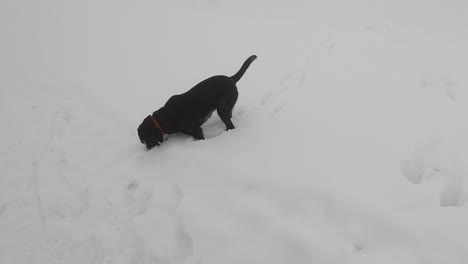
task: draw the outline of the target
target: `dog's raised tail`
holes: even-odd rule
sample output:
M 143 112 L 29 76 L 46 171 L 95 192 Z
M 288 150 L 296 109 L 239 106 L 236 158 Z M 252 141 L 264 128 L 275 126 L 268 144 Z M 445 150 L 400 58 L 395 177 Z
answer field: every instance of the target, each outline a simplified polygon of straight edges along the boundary
M 230 77 L 233 80 L 237 83 L 242 77 L 250 65 L 257 57 L 256 55 L 252 55 L 245 61 L 238 72 L 234 75 Z

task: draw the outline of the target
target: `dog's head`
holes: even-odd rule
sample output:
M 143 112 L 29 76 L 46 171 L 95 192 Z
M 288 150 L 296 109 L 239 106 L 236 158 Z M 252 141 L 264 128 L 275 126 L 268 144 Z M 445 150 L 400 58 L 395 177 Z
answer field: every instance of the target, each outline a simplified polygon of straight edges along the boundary
M 155 125 L 151 117 L 152 116 L 147 116 L 140 125 L 137 130 L 141 143 L 145 144 L 148 150 L 152 149 L 153 147 L 158 146 L 163 140 L 163 135 L 161 130 L 157 127 Z

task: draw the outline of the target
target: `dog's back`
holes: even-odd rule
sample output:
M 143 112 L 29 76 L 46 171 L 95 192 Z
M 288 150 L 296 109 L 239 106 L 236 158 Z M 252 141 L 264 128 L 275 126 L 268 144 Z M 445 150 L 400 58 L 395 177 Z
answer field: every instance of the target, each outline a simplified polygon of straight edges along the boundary
M 185 93 L 171 97 L 168 101 L 165 106 L 179 108 L 178 111 L 182 116 L 194 119 L 198 121 L 197 123 L 203 124 L 213 111 L 219 108 L 223 109 L 227 107 L 226 111 L 229 111 L 229 115 L 237 100 L 238 96 L 238 90 L 236 84 L 242 77 L 250 65 L 257 57 L 256 55 L 252 55 L 245 61 L 237 73 L 230 77 L 222 75 L 213 76 L 199 83 Z M 175 105 L 182 106 L 184 107 L 178 107 Z

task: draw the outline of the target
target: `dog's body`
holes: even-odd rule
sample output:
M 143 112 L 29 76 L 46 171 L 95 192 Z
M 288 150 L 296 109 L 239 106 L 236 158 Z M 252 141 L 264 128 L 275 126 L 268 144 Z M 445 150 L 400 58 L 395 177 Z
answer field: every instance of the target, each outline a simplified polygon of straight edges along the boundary
M 196 139 L 204 139 L 204 137 L 201 125 L 206 122 L 215 109 L 226 126 L 227 130 L 235 128 L 231 120 L 232 114 L 232 110 L 238 98 L 238 92 L 236 84 L 240 79 L 250 65 L 257 57 L 253 54 L 244 63 L 238 72 L 234 75 L 230 77 L 226 76 L 214 76 L 201 82 L 185 93 L 172 96 L 163 107 L 153 113 L 153 115 L 145 118 L 138 128 L 138 134 L 141 142 L 149 149 L 160 144 L 163 140 L 163 135 L 181 132 L 190 135 Z

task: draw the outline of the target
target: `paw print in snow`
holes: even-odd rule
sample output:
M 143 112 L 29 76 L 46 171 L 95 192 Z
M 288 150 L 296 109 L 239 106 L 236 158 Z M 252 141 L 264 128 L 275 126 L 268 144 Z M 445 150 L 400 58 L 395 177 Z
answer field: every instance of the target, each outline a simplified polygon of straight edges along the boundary
M 424 74 L 420 83 L 420 87 L 423 91 L 430 92 L 441 92 L 448 98 L 453 101 L 455 101 L 457 96 L 456 89 L 457 83 L 452 79 L 446 76 L 441 75 L 429 74 Z
M 401 168 L 404 176 L 411 182 L 415 184 L 420 184 L 426 181 L 437 179 L 434 182 L 440 185 L 440 206 L 459 206 L 464 204 L 464 192 L 462 188 L 463 178 L 463 173 L 459 165 L 458 159 L 457 155 L 442 153 L 440 143 L 437 141 L 426 144 L 418 145 L 415 149 L 414 153 L 411 159 L 406 159 L 401 161 Z

